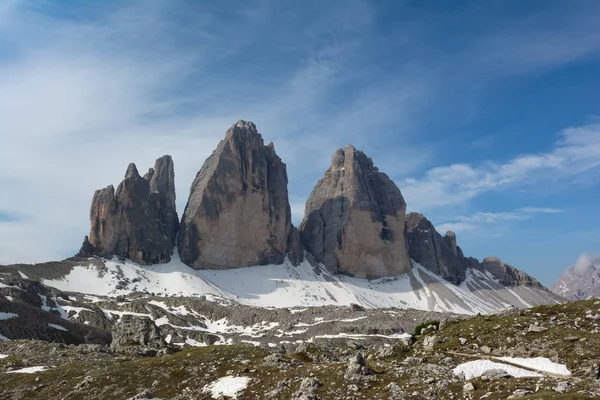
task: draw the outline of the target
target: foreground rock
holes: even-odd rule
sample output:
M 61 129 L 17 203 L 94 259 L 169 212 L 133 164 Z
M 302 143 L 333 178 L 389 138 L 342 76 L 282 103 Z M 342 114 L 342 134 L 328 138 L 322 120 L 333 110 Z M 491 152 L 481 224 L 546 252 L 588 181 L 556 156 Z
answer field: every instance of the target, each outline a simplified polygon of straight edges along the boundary
M 181 260 L 193 268 L 220 269 L 282 263 L 289 251 L 293 261 L 300 261 L 302 254 L 297 234 L 292 226 L 287 187 L 288 179 L 285 165 L 277 155 L 272 143 L 266 147 L 253 122 L 239 121 L 228 130 L 225 138 L 206 161 L 194 180 L 182 221 L 178 244 Z
M 90 212 L 91 228 L 89 238 L 85 238 L 80 255 L 87 255 L 91 253 L 108 258 L 116 256 L 143 264 L 161 263 L 170 261 L 178 228 L 178 218 L 175 205 L 174 167 L 171 157 L 167 155 L 157 159 L 154 169 L 150 169 L 144 177 L 140 176 L 134 163 L 129 165 L 124 179 L 115 190 L 112 185 L 95 192 Z
M 409 271 L 411 267 L 406 241 L 404 235 L 404 224 L 406 205 L 400 191 L 387 175 L 379 171 L 365 154 L 350 145 L 336 151 L 333 156 L 331 166 L 317 183 L 306 204 L 305 217 L 300 227 L 300 237 L 305 248 L 319 262 L 323 263 L 331 272 L 349 274 L 363 278 L 375 278 L 399 275 Z

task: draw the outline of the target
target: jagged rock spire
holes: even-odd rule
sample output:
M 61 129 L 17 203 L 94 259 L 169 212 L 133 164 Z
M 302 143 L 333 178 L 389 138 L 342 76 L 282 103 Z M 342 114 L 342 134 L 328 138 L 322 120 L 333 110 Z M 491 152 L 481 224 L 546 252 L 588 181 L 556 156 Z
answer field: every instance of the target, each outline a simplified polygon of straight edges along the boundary
M 303 255 L 292 222 L 288 196 L 286 166 L 277 155 L 272 144 L 265 146 L 263 140 L 254 123 L 240 120 L 227 131 L 225 137 L 204 164 L 192 184 L 188 201 L 182 219 L 178 242 L 179 253 L 182 261 L 194 268 L 219 269 L 257 265 L 282 263 L 287 253 L 297 263 Z
M 133 163 L 128 165 L 124 179 L 115 190 L 112 185 L 95 192 L 90 211 L 91 230 L 82 247 L 80 254 L 93 253 L 103 257 L 111 257 L 115 255 L 121 258 L 126 258 L 144 264 L 149 264 L 169 261 L 172 254 L 178 227 L 178 218 L 175 207 L 174 171 L 172 158 L 167 155 L 158 159 L 152 172 L 143 177 L 139 175 L 137 168 Z
M 374 278 L 398 275 L 409 271 L 411 267 L 406 241 L 404 235 L 404 223 L 406 204 L 399 189 L 387 175 L 379 171 L 373 164 L 372 160 L 351 144 L 333 153 L 331 166 L 317 183 L 306 204 L 305 217 L 299 229 L 302 243 L 307 251 L 313 255 L 318 262 L 322 262 L 330 271 L 348 273 L 358 277 Z

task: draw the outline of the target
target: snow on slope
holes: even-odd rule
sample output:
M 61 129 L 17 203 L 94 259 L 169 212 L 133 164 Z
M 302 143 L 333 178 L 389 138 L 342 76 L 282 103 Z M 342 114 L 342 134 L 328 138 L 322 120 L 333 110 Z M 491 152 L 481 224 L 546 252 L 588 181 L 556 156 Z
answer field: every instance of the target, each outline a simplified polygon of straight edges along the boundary
M 258 266 L 226 270 L 194 270 L 182 263 L 176 252 L 170 263 L 142 267 L 130 261 L 122 262 L 116 260 L 104 261 L 105 268 L 99 268 L 92 264 L 74 267 L 69 274 L 60 279 L 42 280 L 44 284 L 66 291 L 113 296 L 139 291 L 153 292 L 158 295 L 194 296 L 205 295 L 208 299 L 237 302 L 248 305 L 281 308 L 331 305 L 343 306 L 355 303 L 368 308 L 411 308 L 432 311 L 446 311 L 465 314 L 487 313 L 513 305 L 523 307 L 531 305 L 515 291 L 504 287 L 492 278 L 478 271 L 470 272 L 467 281 L 461 286 L 453 285 L 414 262 L 412 271 L 402 276 L 371 281 L 342 275 L 333 275 L 322 269 L 315 269 L 306 261 L 299 266 L 294 266 L 287 261 L 281 265 Z

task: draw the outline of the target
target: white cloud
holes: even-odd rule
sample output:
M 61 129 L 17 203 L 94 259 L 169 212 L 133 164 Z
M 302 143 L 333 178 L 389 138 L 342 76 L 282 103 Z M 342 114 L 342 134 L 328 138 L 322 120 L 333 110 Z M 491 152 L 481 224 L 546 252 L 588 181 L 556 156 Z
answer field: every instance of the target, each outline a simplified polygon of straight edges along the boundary
M 332 151 L 349 143 L 365 150 L 379 167 L 393 178 L 411 173 L 433 158 L 434 148 L 428 143 L 413 143 L 410 139 L 420 135 L 418 117 L 430 118 L 432 99 L 443 97 L 444 79 L 462 83 L 448 78 L 449 71 L 460 72 L 463 59 L 489 60 L 485 57 L 470 57 L 477 47 L 467 46 L 457 59 L 417 58 L 399 60 L 391 73 L 373 72 L 373 57 L 390 51 L 372 32 L 376 20 L 368 3 L 348 0 L 342 6 L 320 6 L 318 14 L 308 7 L 307 18 L 287 18 L 294 13 L 276 2 L 242 5 L 224 13 L 205 2 L 130 2 L 118 9 L 96 1 L 68 8 L 69 18 L 61 14 L 61 3 L 13 1 L 0 1 L 0 43 L 10 50 L 10 58 L 0 58 L 0 187 L 0 213 L 20 216 L 16 221 L 0 222 L 0 263 L 41 261 L 71 255 L 87 232 L 89 207 L 94 190 L 121 181 L 128 162 L 136 162 L 140 172 L 152 166 L 157 156 L 172 154 L 175 164 L 178 211 L 182 213 L 192 178 L 231 124 L 238 119 L 254 120 L 266 141 L 272 141 L 288 168 L 293 217 L 298 222 L 304 211 L 304 199 L 330 163 Z M 450 204 L 460 204 L 485 192 L 522 183 L 581 175 L 598 165 L 598 128 L 592 125 L 565 131 L 554 151 L 545 155 L 527 155 L 502 164 L 471 165 L 459 164 L 431 169 L 423 178 L 398 181 L 410 207 L 419 210 Z M 464 75 L 471 81 L 489 72 L 484 61 Z M 424 49 L 409 29 L 398 43 Z M 93 17 L 78 14 L 87 7 L 93 8 Z M 550 57 L 547 65 L 560 65 L 556 57 Z M 503 45 L 485 51 L 499 52 L 507 47 Z M 456 221 L 464 228 L 474 222 Z M 593 48 L 586 43 L 582 56 Z M 381 54 L 370 47 L 383 46 Z
M 468 164 L 456 164 L 445 167 L 437 167 L 427 171 L 421 179 L 409 178 L 398 182 L 410 208 L 421 211 L 447 205 L 462 204 L 484 193 L 512 188 L 519 185 L 554 184 L 568 185 L 567 180 L 572 180 L 600 167 L 600 123 L 594 123 L 588 125 L 566 129 L 561 132 L 553 150 L 547 153 L 520 155 L 504 163 L 490 162 L 475 166 Z
M 94 18 L 61 18 L 46 10 L 47 3 L 0 8 L 1 15 L 11 15 L 0 20 L 0 40 L 14 51 L 14 57 L 0 60 L 0 118 L 2 122 L 0 154 L 0 185 L 4 188 L 0 200 L 0 212 L 23 217 L 16 221 L 0 222 L 0 263 L 41 261 L 72 255 L 89 229 L 89 206 L 95 189 L 120 183 L 128 163 L 135 162 L 141 172 L 154 165 L 154 159 L 164 154 L 172 154 L 175 164 L 178 213 L 182 213 L 193 178 L 229 127 L 238 119 L 254 120 L 267 142 L 274 141 L 279 154 L 287 164 L 295 221 L 303 214 L 303 199 L 328 165 L 333 151 L 349 142 L 360 143 L 366 129 L 388 120 L 399 110 L 380 107 L 360 108 L 366 101 L 361 93 L 332 112 L 327 99 L 332 91 L 361 68 L 347 61 L 355 54 L 355 42 L 341 40 L 329 23 L 326 13 L 312 19 L 311 34 L 320 45 L 317 49 L 301 40 L 306 31 L 292 29 L 281 34 L 293 35 L 286 44 L 298 62 L 285 68 L 259 61 L 253 56 L 254 36 L 264 34 L 264 16 L 272 11 L 268 3 L 260 12 L 250 5 L 251 15 L 243 7 L 227 17 L 227 24 L 210 9 L 181 8 L 179 2 L 134 3 L 117 9 L 94 5 Z M 348 2 L 346 13 L 361 12 L 361 24 L 343 28 L 358 31 L 370 29 L 369 9 L 359 2 Z M 400 108 L 407 97 L 401 90 L 386 99 Z M 186 14 L 196 15 L 192 30 L 179 23 Z M 245 79 L 246 69 L 264 68 Z M 246 24 L 243 35 L 235 22 Z M 83 8 L 73 7 L 69 12 L 78 13 Z M 238 63 L 228 59 L 243 56 Z M 226 64 L 228 73 L 219 73 Z
M 594 257 L 586 253 L 582 253 L 578 258 L 573 268 L 577 272 L 581 272 L 593 265 Z
M 456 217 L 455 221 L 445 222 L 438 226 L 441 233 L 450 230 L 457 232 L 472 231 L 482 227 L 486 227 L 486 229 L 495 224 L 521 220 L 527 220 L 534 217 L 535 214 L 553 214 L 565 212 L 565 210 L 554 208 L 549 208 L 533 207 L 529 206 L 506 212 L 477 212 L 469 215 Z

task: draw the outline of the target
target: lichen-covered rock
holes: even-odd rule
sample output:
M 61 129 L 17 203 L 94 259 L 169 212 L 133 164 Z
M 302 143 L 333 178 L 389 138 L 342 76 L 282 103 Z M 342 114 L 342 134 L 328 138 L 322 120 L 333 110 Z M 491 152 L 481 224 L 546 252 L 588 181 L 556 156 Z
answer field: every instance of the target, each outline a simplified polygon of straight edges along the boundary
M 193 268 L 202 269 L 220 269 L 282 263 L 287 253 L 291 251 L 290 258 L 297 263 L 303 258 L 297 236 L 291 222 L 291 212 L 288 198 L 286 166 L 276 154 L 273 144 L 265 145 L 253 122 L 239 121 L 227 131 L 225 139 L 221 141 L 198 173 L 191 187 L 190 194 L 182 220 L 178 243 L 179 253 L 182 261 Z
M 324 264 L 329 271 L 336 273 L 345 273 L 364 278 L 375 278 L 398 275 L 408 272 L 411 268 L 404 232 L 404 224 L 406 204 L 399 189 L 387 175 L 379 171 L 365 154 L 350 145 L 336 151 L 332 158 L 332 164 L 323 177 L 318 181 L 307 202 L 304 219 L 300 227 L 300 237 L 305 248 L 319 262 Z
M 95 192 L 90 212 L 91 231 L 89 237 L 85 240 L 79 255 L 96 254 L 103 257 L 116 256 L 143 264 L 150 264 L 170 261 L 178 228 L 178 218 L 175 206 L 175 194 L 173 161 L 167 154 L 156 161 L 155 168 L 150 170 L 144 178 L 140 176 L 134 163 L 129 165 L 124 179 L 115 191 L 112 185 Z
M 406 236 L 408 243 L 410 257 L 432 272 L 453 283 L 458 284 L 464 280 L 467 266 L 467 262 L 460 247 L 457 246 L 455 234 L 449 230 L 443 238 L 437 231 L 432 224 L 426 217 L 421 214 L 412 212 L 406 216 Z

